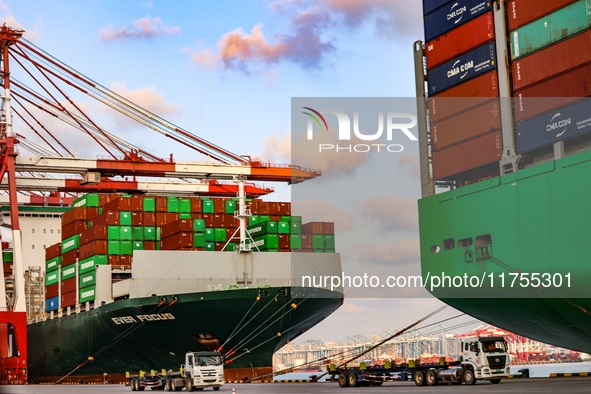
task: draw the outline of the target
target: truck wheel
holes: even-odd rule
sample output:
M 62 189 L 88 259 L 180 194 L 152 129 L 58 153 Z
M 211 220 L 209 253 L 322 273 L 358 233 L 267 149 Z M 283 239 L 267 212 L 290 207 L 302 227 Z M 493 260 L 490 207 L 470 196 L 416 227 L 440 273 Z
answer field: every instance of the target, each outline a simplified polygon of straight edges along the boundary
M 375 382 L 373 382 L 372 381 L 371 386 L 382 386 L 383 382 L 379 381 Z
M 501 379 L 499 378 L 495 378 L 497 379 L 490 379 L 490 382 L 493 384 L 497 384 L 501 382 Z
M 137 389 L 135 385 L 135 379 L 131 379 L 133 380 L 130 380 L 130 385 L 131 391 L 136 391 Z
M 220 389 L 219 385 L 218 387 L 213 387 L 214 392 L 215 391 L 219 391 Z
M 175 381 L 176 380 L 172 379 L 170 384 L 171 390 L 172 391 L 178 391 L 176 386 Z
M 426 374 L 426 379 L 427 385 L 432 386 L 434 386 L 438 384 L 438 377 L 436 372 L 432 370 L 429 370 Z
M 350 373 L 347 377 L 348 385 L 351 387 L 357 387 L 361 384 L 360 383 L 356 374 L 357 373 Z
M 472 370 L 468 369 L 467 368 L 464 372 L 463 377 L 463 381 L 468 385 L 473 385 L 476 383 L 476 379 Z
M 423 371 L 416 371 L 413 375 L 413 379 L 417 387 L 418 386 L 424 386 L 426 383 L 425 379 L 425 375 Z
M 138 382 L 138 386 L 139 385 L 137 389 L 139 391 L 144 391 L 145 389 L 145 387 Z
M 185 380 L 185 389 L 190 392 L 194 391 L 193 383 L 191 378 L 189 377 L 188 376 Z
M 165 390 L 170 392 L 171 390 L 172 392 L 171 382 L 168 378 L 165 382 Z
M 341 388 L 348 387 L 349 387 L 349 385 L 347 377 L 344 373 L 340 373 L 338 379 L 338 383 Z

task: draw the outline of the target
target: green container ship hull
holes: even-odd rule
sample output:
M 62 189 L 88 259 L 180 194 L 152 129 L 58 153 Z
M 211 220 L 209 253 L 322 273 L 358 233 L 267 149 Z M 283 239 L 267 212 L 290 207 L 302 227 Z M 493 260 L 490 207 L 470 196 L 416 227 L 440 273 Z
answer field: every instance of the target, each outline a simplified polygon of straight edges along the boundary
M 29 380 L 35 382 L 54 381 L 70 373 L 69 380 L 102 377 L 105 372 L 110 380 L 115 376 L 121 377 L 126 371 L 178 369 L 187 351 L 216 350 L 221 347 L 223 353 L 229 352 L 226 368 L 226 379 L 239 379 L 243 376 L 251 377 L 271 371 L 273 353 L 281 347 L 318 323 L 342 305 L 344 294 L 327 290 L 290 287 L 270 287 L 206 292 L 121 300 L 87 311 L 28 325 L 29 357 Z
M 425 280 L 436 275 L 485 277 L 485 289 L 462 286 L 454 290 L 427 287 L 432 294 L 452 306 L 472 316 L 515 333 L 543 342 L 583 352 L 591 352 L 591 278 L 589 250 L 591 235 L 591 203 L 591 182 L 587 182 L 591 171 L 591 152 L 587 151 L 461 188 L 421 199 L 419 205 L 422 276 Z M 559 274 L 564 282 L 562 287 L 511 286 L 511 273 Z M 505 287 L 501 287 L 500 274 L 505 276 Z M 494 278 L 494 286 L 491 290 L 489 274 Z M 570 288 L 566 287 L 568 274 Z

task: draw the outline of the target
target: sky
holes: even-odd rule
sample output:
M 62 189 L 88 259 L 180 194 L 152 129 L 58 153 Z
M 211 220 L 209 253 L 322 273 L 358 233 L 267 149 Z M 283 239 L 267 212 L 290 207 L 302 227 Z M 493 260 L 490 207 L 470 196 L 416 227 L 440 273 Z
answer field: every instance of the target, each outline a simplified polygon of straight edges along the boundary
M 290 163 L 292 156 L 291 103 L 293 97 L 380 97 L 393 98 L 415 97 L 412 43 L 423 38 L 421 1 L 415 0 L 327 0 L 163 1 L 105 0 L 65 1 L 0 0 L 0 16 L 8 26 L 25 29 L 25 38 L 84 75 L 202 138 L 235 153 L 279 163 Z M 339 171 L 346 167 L 347 177 L 328 178 L 324 187 L 358 185 L 368 188 L 382 181 L 384 187 L 358 209 L 381 228 L 381 238 L 371 245 L 346 241 L 339 244 L 339 230 L 345 241 L 354 236 L 345 229 L 337 230 L 337 251 L 341 252 L 344 266 L 364 262 L 363 269 L 378 272 L 397 269 L 403 263 L 405 272 L 419 272 L 418 224 L 416 200 L 420 198 L 417 145 L 409 143 L 404 153 L 373 160 L 358 155 L 353 163 L 348 160 L 317 164 Z M 404 327 L 441 306 L 441 302 L 432 298 L 406 298 L 358 296 L 348 298 L 339 310 L 298 339 L 337 341 L 349 335 L 363 334 L 369 336 Z M 101 120 L 115 133 L 142 148 L 164 157 L 173 153 L 176 161 L 200 160 L 194 152 L 120 117 L 110 116 L 88 97 L 74 94 L 88 113 Z M 49 125 L 82 156 L 104 155 L 90 139 L 79 135 L 47 118 Z M 387 177 L 370 181 L 366 175 L 381 160 L 386 160 Z M 283 185 L 274 185 L 277 191 L 269 200 L 291 200 L 293 190 Z M 15 119 L 15 129 L 28 136 L 26 127 Z M 438 319 L 458 314 L 449 307 Z M 343 218 L 356 213 L 337 211 L 333 214 Z M 15 75 L 27 81 L 27 76 L 15 70 Z M 367 246 L 369 257 L 359 254 Z M 377 206 L 387 207 L 386 212 L 375 210 Z

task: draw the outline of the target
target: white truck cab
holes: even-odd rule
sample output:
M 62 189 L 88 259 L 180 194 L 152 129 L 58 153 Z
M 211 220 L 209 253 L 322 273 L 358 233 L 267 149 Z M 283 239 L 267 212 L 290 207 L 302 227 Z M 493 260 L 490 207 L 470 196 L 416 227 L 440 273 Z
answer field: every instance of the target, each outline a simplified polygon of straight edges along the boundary
M 185 376 L 185 388 L 189 391 L 193 391 L 194 389 L 211 387 L 217 391 L 225 383 L 224 379 L 223 362 L 221 353 L 217 352 L 188 352 L 185 356 L 184 374 Z
M 499 383 L 502 377 L 506 377 L 510 374 L 509 359 L 507 351 L 507 345 L 503 337 L 478 337 L 466 337 L 462 339 L 462 365 L 464 368 L 464 382 L 471 384 L 479 379 L 489 380 L 492 383 Z

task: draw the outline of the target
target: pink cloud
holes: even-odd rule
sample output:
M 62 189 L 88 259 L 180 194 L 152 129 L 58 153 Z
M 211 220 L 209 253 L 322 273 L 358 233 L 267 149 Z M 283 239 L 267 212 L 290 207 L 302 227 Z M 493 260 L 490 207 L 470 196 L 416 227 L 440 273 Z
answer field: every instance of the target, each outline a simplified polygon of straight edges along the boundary
M 346 231 L 352 228 L 354 223 L 355 219 L 351 214 L 328 201 L 305 199 L 292 199 L 292 214 L 298 216 L 302 216 L 304 224 L 311 221 L 324 222 L 334 222 L 336 232 L 337 231 Z
M 367 199 L 361 209 L 362 213 L 375 220 L 379 225 L 382 230 L 389 231 L 410 231 L 418 229 L 418 212 L 417 201 L 413 199 L 399 199 L 387 196 Z
M 264 153 L 262 155 L 262 159 L 266 161 L 277 162 L 287 162 L 287 163 L 291 162 L 291 136 L 289 133 L 282 136 L 272 131 L 266 139 L 263 144 Z
M 111 24 L 99 31 L 99 36 L 102 41 L 115 41 L 138 38 L 143 39 L 161 36 L 180 34 L 181 30 L 179 27 L 175 26 L 170 27 L 163 24 L 160 17 L 153 17 L 147 16 L 132 22 L 132 27 L 123 27 L 115 29 Z
M 408 170 L 414 177 L 419 178 L 420 176 L 420 168 L 419 155 L 416 153 L 402 153 L 398 158 L 398 165 L 404 169 Z
M 402 240 L 389 245 L 382 244 L 373 246 L 364 252 L 363 256 L 363 260 L 367 262 L 387 265 L 398 264 L 418 263 L 420 260 L 420 245 L 419 240 Z
M 128 89 L 125 82 L 118 82 L 111 85 L 110 87 L 113 91 L 139 106 L 159 115 L 170 115 L 179 112 L 177 105 L 166 102 L 166 101 L 163 95 L 157 91 L 156 87 L 150 86 L 137 89 Z

